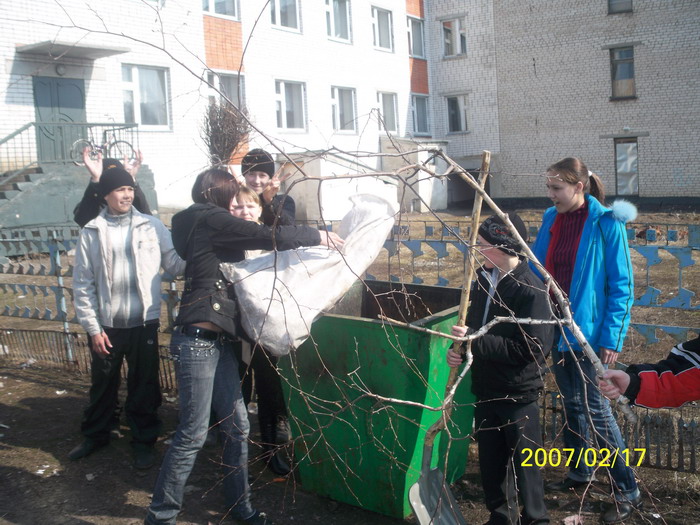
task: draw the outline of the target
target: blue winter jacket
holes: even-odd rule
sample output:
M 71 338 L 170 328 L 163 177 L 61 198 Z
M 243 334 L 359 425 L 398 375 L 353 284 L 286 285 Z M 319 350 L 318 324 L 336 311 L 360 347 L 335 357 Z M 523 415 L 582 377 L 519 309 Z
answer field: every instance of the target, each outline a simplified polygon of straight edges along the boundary
M 611 208 L 606 208 L 595 198 L 586 194 L 589 213 L 584 225 L 574 267 L 569 297 L 573 318 L 594 350 L 606 348 L 620 353 L 630 320 L 631 308 L 634 300 L 633 287 L 633 272 L 625 227 L 625 223 L 636 218 L 636 209 L 630 202 L 616 201 Z M 544 265 L 551 236 L 551 229 L 557 214 L 556 207 L 551 207 L 545 211 L 540 229 L 532 249 L 539 261 Z M 570 331 L 566 328 L 565 337 L 560 338 L 559 351 L 569 350 L 569 343 L 574 350 L 581 351 Z

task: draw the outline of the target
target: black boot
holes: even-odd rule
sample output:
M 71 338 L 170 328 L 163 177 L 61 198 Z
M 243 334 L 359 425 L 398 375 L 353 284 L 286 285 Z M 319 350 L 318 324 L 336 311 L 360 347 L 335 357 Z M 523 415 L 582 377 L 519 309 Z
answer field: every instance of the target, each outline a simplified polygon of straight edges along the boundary
M 283 415 L 279 415 L 277 418 L 276 429 L 276 434 L 277 444 L 284 444 L 288 443 L 291 439 L 291 433 L 287 416 Z
M 270 471 L 279 476 L 285 476 L 289 474 L 291 469 L 287 462 L 283 459 L 283 452 L 276 444 L 276 425 L 272 424 L 266 424 L 260 428 L 261 433 L 263 453 L 267 467 Z

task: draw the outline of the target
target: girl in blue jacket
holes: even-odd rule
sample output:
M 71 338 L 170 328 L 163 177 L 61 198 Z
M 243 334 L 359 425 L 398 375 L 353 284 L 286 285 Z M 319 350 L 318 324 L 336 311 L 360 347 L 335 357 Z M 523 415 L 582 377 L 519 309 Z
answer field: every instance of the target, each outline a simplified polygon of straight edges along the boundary
M 604 207 L 604 191 L 602 181 L 578 158 L 565 158 L 549 167 L 546 174 L 548 196 L 555 205 L 545 211 L 539 233 L 533 247 L 533 252 L 568 296 L 574 319 L 604 365 L 615 364 L 629 325 L 633 297 L 633 274 L 625 227 L 625 223 L 636 218 L 636 209 L 628 202 L 616 201 L 611 208 Z M 563 481 L 547 485 L 547 489 L 560 491 L 584 487 L 594 480 L 594 466 L 587 466 L 585 461 L 574 461 L 589 448 L 607 449 L 621 458 L 626 446 L 609 404 L 599 391 L 594 366 L 585 356 L 568 329 L 564 329 L 552 353 L 554 374 L 563 399 L 566 419 L 564 438 L 565 447 L 574 450 L 567 477 Z M 615 501 L 607 507 L 602 516 L 603 523 L 616 523 L 627 519 L 641 504 L 641 496 L 632 470 L 622 460 L 614 462 L 609 471 L 615 493 Z

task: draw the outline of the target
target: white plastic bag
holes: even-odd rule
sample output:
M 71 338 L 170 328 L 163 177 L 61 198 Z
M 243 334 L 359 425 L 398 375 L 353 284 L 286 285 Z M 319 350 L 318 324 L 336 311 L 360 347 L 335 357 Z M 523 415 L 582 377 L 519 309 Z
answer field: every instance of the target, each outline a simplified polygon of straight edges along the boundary
M 271 252 L 237 263 L 221 263 L 221 269 L 224 275 L 234 286 L 241 312 L 241 323 L 250 338 L 260 344 L 273 355 L 285 355 L 300 345 L 309 337 L 312 322 L 340 299 L 376 258 L 393 226 L 397 206 L 380 197 L 363 194 L 350 197 L 353 207 L 342 220 L 338 233 L 346 241 L 341 252 L 323 247 L 313 247 L 287 251 Z

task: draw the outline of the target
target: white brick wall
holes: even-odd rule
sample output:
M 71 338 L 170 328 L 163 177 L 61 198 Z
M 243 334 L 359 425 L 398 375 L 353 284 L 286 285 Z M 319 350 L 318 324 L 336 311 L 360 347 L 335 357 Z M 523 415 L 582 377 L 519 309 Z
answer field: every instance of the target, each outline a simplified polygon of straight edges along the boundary
M 185 207 L 189 202 L 189 193 L 194 176 L 207 165 L 199 129 L 208 94 L 192 74 L 201 75 L 204 69 L 204 54 L 202 13 L 199 2 L 168 0 L 159 12 L 140 0 L 91 0 L 89 11 L 81 0 L 63 0 L 61 9 L 54 0 L 38 0 L 31 3 L 3 2 L 0 18 L 18 22 L 4 25 L 12 30 L 0 32 L 0 51 L 5 67 L 0 73 L 3 113 L 12 116 L 0 122 L 0 137 L 34 119 L 31 77 L 9 78 L 15 61 L 14 46 L 56 38 L 60 40 L 90 42 L 129 48 L 131 52 L 95 61 L 67 61 L 67 74 L 86 80 L 88 121 L 123 121 L 122 108 L 121 63 L 165 67 L 169 68 L 172 103 L 172 129 L 168 131 L 140 131 L 140 144 L 147 162 L 154 172 L 161 206 Z M 405 3 L 392 0 L 353 0 L 352 5 L 352 45 L 333 42 L 326 35 L 324 2 L 301 1 L 301 32 L 284 31 L 271 26 L 268 6 L 259 19 L 245 57 L 245 89 L 249 112 L 255 124 L 266 136 L 254 135 L 252 145 L 266 147 L 272 142 L 284 151 L 293 152 L 334 148 L 351 152 L 377 152 L 380 135 L 373 109 L 377 107 L 377 91 L 397 92 L 400 118 L 400 134 L 405 134 L 410 120 L 409 73 Z M 304 131 L 279 130 L 276 126 L 274 79 L 306 83 L 307 127 Z M 356 89 L 358 122 L 356 133 L 334 133 L 331 124 L 331 85 Z M 373 48 L 371 10 L 372 4 L 393 12 L 394 52 L 388 53 Z M 267 3 L 263 0 L 240 1 L 244 42 L 249 37 L 260 11 Z M 49 24 L 70 24 L 67 14 L 79 25 L 99 30 L 105 24 L 113 33 L 125 33 L 125 37 L 90 33 L 72 28 L 64 29 Z M 163 51 L 128 38 L 142 39 L 159 47 L 164 34 L 172 59 Z M 46 63 L 48 74 L 53 74 L 54 64 Z
M 435 0 L 426 2 L 426 30 L 428 38 L 432 124 L 433 137 L 449 141 L 446 152 L 456 160 L 469 156 L 480 156 L 482 150 L 499 151 L 499 133 L 495 45 L 493 23 L 492 3 L 481 0 Z M 442 21 L 460 16 L 466 18 L 467 34 L 467 55 L 445 58 L 443 50 Z M 448 133 L 446 95 L 468 94 L 468 133 Z
M 498 85 L 501 139 L 499 165 L 503 173 L 492 187 L 503 197 L 544 196 L 544 181 L 533 174 L 542 174 L 548 165 L 566 156 L 579 156 L 604 180 L 609 195 L 615 193 L 615 163 L 613 137 L 624 135 L 623 128 L 629 127 L 632 135 L 639 133 L 638 144 L 639 195 L 643 197 L 668 196 L 700 196 L 700 125 L 700 104 L 700 2 L 671 0 L 666 1 L 634 0 L 634 13 L 608 15 L 606 1 L 560 0 L 552 3 L 500 0 L 493 2 L 497 47 Z M 609 45 L 633 43 L 637 100 L 610 101 L 611 91 Z
M 544 181 L 539 175 L 552 163 L 566 156 L 579 156 L 603 178 L 609 193 L 615 193 L 615 163 L 613 137 L 624 135 L 623 128 L 630 127 L 630 137 L 639 134 L 639 196 L 700 196 L 700 103 L 700 2 L 685 0 L 634 0 L 634 13 L 608 15 L 606 0 L 558 0 L 554 2 L 524 2 L 520 0 L 436 0 L 427 2 L 432 33 L 431 52 L 431 88 L 436 138 L 449 140 L 448 153 L 457 158 L 479 155 L 482 148 L 494 152 L 491 190 L 494 197 L 544 196 Z M 609 45 L 634 43 L 637 100 L 611 101 Z M 469 25 L 467 59 L 441 60 L 439 18 L 466 12 Z M 470 136 L 447 135 L 443 93 L 469 91 L 474 125 Z
M 250 37 L 250 42 L 244 59 L 247 103 L 256 125 L 281 149 L 288 152 L 325 149 L 335 147 L 345 151 L 378 151 L 379 132 L 376 114 L 371 113 L 377 106 L 377 91 L 397 93 L 400 118 L 399 132 L 405 134 L 410 117 L 409 74 L 405 3 L 394 0 L 354 0 L 351 4 L 352 16 L 352 44 L 333 41 L 327 37 L 324 3 L 308 1 L 301 2 L 301 32 L 286 31 L 271 27 L 268 9 L 262 16 L 251 38 L 252 24 L 265 4 L 265 0 L 249 0 L 241 3 L 244 46 Z M 278 129 L 276 124 L 275 79 L 305 83 L 307 104 L 307 129 L 303 131 Z M 356 133 L 333 132 L 331 116 L 331 85 L 356 89 L 357 120 Z M 371 9 L 373 5 L 391 11 L 393 15 L 394 53 L 377 50 L 373 46 Z M 268 139 L 258 136 L 253 141 L 262 147 L 268 147 Z
M 605 0 L 559 0 L 555 2 L 525 2 L 518 0 L 427 0 L 425 18 L 427 53 L 430 60 L 431 124 L 434 140 L 446 140 L 448 154 L 464 163 L 478 159 L 483 148 L 493 152 L 491 193 L 497 197 L 543 196 L 542 173 L 548 164 L 568 155 L 580 156 L 602 177 L 611 192 L 615 182 L 613 138 L 629 126 L 632 135 L 639 133 L 640 196 L 700 196 L 700 125 L 700 64 L 700 3 L 695 0 L 634 0 L 634 13 L 608 15 Z M 199 130 L 208 95 L 196 77 L 204 71 L 203 23 L 199 2 L 168 0 L 159 12 L 140 0 L 91 0 L 89 10 L 81 0 L 38 0 L 28 3 L 3 1 L 0 5 L 0 110 L 0 137 L 35 119 L 31 74 L 55 75 L 55 62 L 18 60 L 15 46 L 54 39 L 129 48 L 131 52 L 93 61 L 63 59 L 67 76 L 86 79 L 87 117 L 89 121 L 122 120 L 121 63 L 158 66 L 169 68 L 172 120 L 171 131 L 140 131 L 140 145 L 155 175 L 161 205 L 182 207 L 189 203 L 189 192 L 194 176 L 208 164 Z M 270 142 L 287 152 L 336 148 L 350 152 L 377 151 L 381 134 L 370 110 L 377 107 L 376 91 L 397 92 L 402 137 L 410 131 L 410 96 L 405 3 L 397 0 L 352 1 L 352 45 L 327 39 L 323 2 L 301 1 L 301 32 L 289 32 L 271 27 L 268 7 L 259 19 L 245 56 L 245 82 L 248 107 L 254 122 L 265 135 L 253 136 L 253 146 L 270 147 Z M 307 128 L 300 132 L 276 128 L 274 79 L 306 83 Z M 609 52 L 606 46 L 634 42 L 637 100 L 611 102 Z M 331 85 L 356 89 L 358 122 L 356 133 L 335 133 L 331 128 Z M 467 56 L 443 59 L 441 20 L 458 15 L 467 16 Z M 372 48 L 371 5 L 393 11 L 394 53 L 387 53 Z M 448 134 L 445 95 L 469 95 L 469 133 Z M 240 1 L 244 44 L 265 0 Z M 106 26 L 115 36 L 70 27 L 74 24 L 98 31 Z M 159 48 L 164 35 L 171 57 Z
M 206 100 L 198 91 L 200 83 L 192 73 L 199 75 L 204 67 L 200 58 L 204 56 L 201 11 L 198 3 L 194 10 L 192 2 L 169 0 L 159 12 L 141 0 L 91 0 L 89 10 L 81 0 L 64 0 L 59 3 L 49 0 L 37 0 L 33 2 L 3 2 L 0 11 L 3 29 L 0 33 L 0 107 L 5 118 L 0 120 L 0 136 L 5 136 L 35 118 L 31 75 L 56 76 L 55 67 L 59 61 L 66 67 L 65 77 L 85 79 L 87 120 L 93 122 L 124 122 L 120 65 L 124 63 L 163 67 L 170 71 L 171 129 L 167 131 L 140 130 L 140 145 L 146 161 L 153 171 L 161 205 L 186 206 L 194 175 L 207 164 L 198 131 Z M 70 59 L 63 58 L 52 62 L 48 57 L 40 60 L 22 57 L 13 51 L 17 45 L 31 44 L 48 40 L 123 48 L 129 48 L 130 52 L 96 60 Z M 165 51 L 172 53 L 176 60 L 171 59 Z

